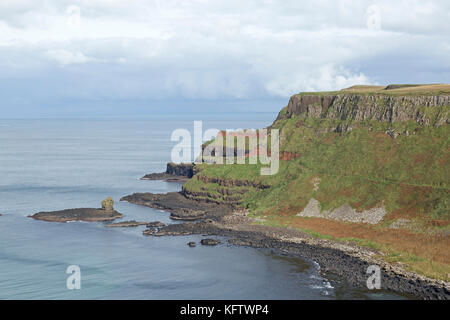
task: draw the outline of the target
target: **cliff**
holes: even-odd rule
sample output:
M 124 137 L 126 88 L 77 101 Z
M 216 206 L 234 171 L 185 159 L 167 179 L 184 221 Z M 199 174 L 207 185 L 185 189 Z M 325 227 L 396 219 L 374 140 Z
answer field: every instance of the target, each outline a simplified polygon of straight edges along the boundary
M 262 223 L 295 227 L 320 236 L 336 239 L 349 239 L 373 246 L 385 252 L 393 259 L 409 265 L 415 270 L 433 277 L 448 278 L 450 271 L 449 235 L 450 231 L 450 135 L 449 125 L 450 107 L 450 85 L 391 85 L 386 87 L 358 86 L 334 92 L 301 93 L 291 97 L 287 106 L 283 108 L 270 128 L 280 130 L 280 168 L 277 174 L 270 176 L 260 176 L 260 164 L 221 165 L 205 164 L 197 166 L 199 171 L 183 187 L 183 194 L 192 199 L 228 204 L 246 209 Z
M 184 176 L 190 178 L 193 176 L 194 172 L 194 164 L 192 163 L 186 163 L 176 164 L 172 162 L 171 162 L 167 164 L 166 173 L 171 175 L 178 176 Z
M 178 164 L 171 162 L 167 163 L 166 171 L 161 173 L 154 173 L 148 174 L 141 178 L 141 180 L 164 180 L 167 182 L 183 182 L 192 177 L 196 171 L 194 163 L 182 163 Z
M 340 94 L 333 94 L 313 95 L 303 94 L 295 95 L 290 98 L 287 108 L 279 115 L 278 120 L 283 119 L 290 118 L 295 115 L 300 116 L 304 115 L 307 117 L 325 119 L 335 119 L 357 121 L 373 120 L 383 122 L 399 122 L 414 121 L 423 126 L 440 126 L 448 123 L 450 107 L 450 94 L 446 95 L 428 96 L 424 95 L 414 96 L 395 96 L 383 94 L 366 94 L 342 93 Z

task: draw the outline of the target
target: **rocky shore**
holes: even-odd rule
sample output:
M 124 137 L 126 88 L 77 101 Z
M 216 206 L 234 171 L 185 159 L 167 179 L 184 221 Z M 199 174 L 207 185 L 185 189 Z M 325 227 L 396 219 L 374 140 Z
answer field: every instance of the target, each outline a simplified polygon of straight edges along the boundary
M 146 206 L 170 212 L 170 218 L 174 220 L 178 220 L 193 221 L 203 219 L 209 219 L 218 220 L 222 217 L 230 212 L 230 207 L 223 205 L 218 205 L 214 203 L 205 202 L 201 202 L 186 198 L 181 192 L 171 192 L 166 194 L 141 193 L 137 193 L 127 196 L 121 198 L 120 201 L 126 201 L 138 205 Z
M 141 180 L 163 180 L 167 182 L 185 182 L 191 178 L 194 174 L 194 164 L 190 163 L 185 163 L 177 164 L 170 162 L 167 165 L 165 172 L 148 174 L 141 178 Z
M 405 270 L 401 266 L 389 264 L 379 258 L 381 253 L 371 249 L 349 244 L 315 238 L 296 229 L 281 228 L 262 225 L 248 216 L 246 211 L 236 211 L 230 207 L 188 199 L 181 194 L 175 192 L 166 194 L 139 193 L 124 197 L 120 200 L 136 204 L 164 210 L 177 215 L 177 219 L 194 220 L 145 230 L 143 235 L 156 236 L 172 236 L 198 234 L 209 236 L 226 236 L 230 244 L 268 249 L 277 254 L 293 256 L 317 262 L 320 267 L 320 272 L 331 282 L 344 280 L 346 284 L 354 287 L 367 288 L 366 282 L 368 277 L 367 268 L 371 265 L 381 266 L 381 290 L 394 291 L 411 297 L 423 299 L 450 299 L 450 283 L 427 278 Z
M 149 223 L 145 222 L 138 222 L 133 220 L 131 221 L 125 221 L 114 223 L 107 224 L 105 227 L 113 228 L 114 227 L 136 227 L 142 225 L 146 225 Z

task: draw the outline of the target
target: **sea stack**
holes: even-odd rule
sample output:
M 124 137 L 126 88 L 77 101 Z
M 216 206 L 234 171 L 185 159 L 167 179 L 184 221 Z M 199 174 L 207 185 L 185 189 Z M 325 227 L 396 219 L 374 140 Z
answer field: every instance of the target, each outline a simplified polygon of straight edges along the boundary
M 111 196 L 110 196 L 101 202 L 102 209 L 106 211 L 112 211 L 114 210 L 113 205 L 114 207 L 114 201 Z

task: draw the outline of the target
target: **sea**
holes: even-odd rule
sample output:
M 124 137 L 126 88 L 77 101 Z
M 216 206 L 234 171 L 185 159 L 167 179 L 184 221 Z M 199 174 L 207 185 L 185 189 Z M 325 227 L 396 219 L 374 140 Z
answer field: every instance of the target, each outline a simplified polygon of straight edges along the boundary
M 113 197 L 116 209 L 124 215 L 123 220 L 175 222 L 171 220 L 167 212 L 118 201 L 123 196 L 137 192 L 163 193 L 181 190 L 181 184 L 161 181 L 146 181 L 138 179 L 148 173 L 165 171 L 166 163 L 171 160 L 171 151 L 178 142 L 170 140 L 174 129 L 186 129 L 194 136 L 194 121 L 202 121 L 202 129 L 264 128 L 271 124 L 276 113 L 223 113 L 208 114 L 162 114 L 137 117 L 24 119 L 0 119 L 0 219 L 0 299 L 269 299 L 405 299 L 400 295 L 389 292 L 378 292 L 345 287 L 345 280 L 331 282 L 319 274 L 319 266 L 313 261 L 283 257 L 264 250 L 228 245 L 225 237 L 216 247 L 198 246 L 191 248 L 186 244 L 191 241 L 199 242 L 203 236 L 150 237 L 141 235 L 145 226 L 133 228 L 106 228 L 103 222 L 78 222 L 60 223 L 37 221 L 28 217 L 37 212 L 71 208 L 100 207 L 102 200 L 109 196 Z M 79 268 L 79 289 L 69 285 L 71 265 Z

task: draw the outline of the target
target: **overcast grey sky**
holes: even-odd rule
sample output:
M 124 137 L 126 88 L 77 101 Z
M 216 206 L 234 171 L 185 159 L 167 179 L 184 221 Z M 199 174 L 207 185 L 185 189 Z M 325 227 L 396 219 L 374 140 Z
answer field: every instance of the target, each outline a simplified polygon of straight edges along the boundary
M 174 110 L 178 108 L 198 110 L 223 106 L 218 100 L 238 110 L 278 110 L 294 92 L 338 89 L 356 84 L 421 83 L 450 83 L 450 2 L 407 0 L 399 1 L 329 0 L 300 1 L 204 0 L 191 1 L 161 0 L 154 1 L 132 0 L 0 0 L 0 117 L 15 116 L 19 114 L 82 114 L 123 111 Z

